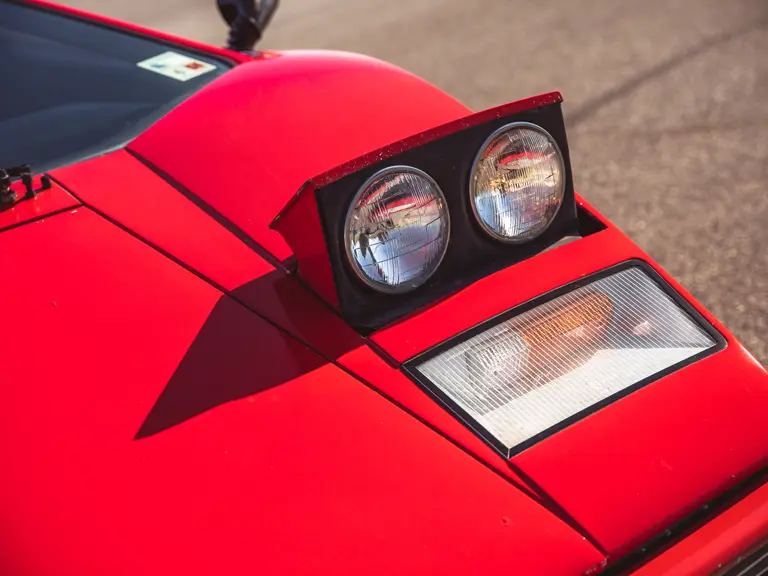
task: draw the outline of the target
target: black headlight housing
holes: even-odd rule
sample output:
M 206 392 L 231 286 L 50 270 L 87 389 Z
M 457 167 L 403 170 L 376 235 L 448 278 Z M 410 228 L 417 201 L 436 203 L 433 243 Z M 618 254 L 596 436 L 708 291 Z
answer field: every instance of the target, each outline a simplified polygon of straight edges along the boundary
M 322 296 L 338 309 L 346 321 L 360 333 L 366 335 L 433 303 L 488 275 L 540 253 L 567 237 L 583 235 L 585 227 L 579 216 L 575 200 L 568 144 L 559 93 L 553 93 L 489 110 L 429 131 L 374 152 L 310 181 L 272 224 L 286 239 L 297 256 L 299 274 Z M 362 282 L 351 267 L 344 246 L 345 221 L 352 201 L 359 190 L 372 175 L 390 166 L 411 166 L 428 174 L 441 187 L 450 213 L 451 233 L 442 263 L 426 283 L 409 292 L 393 294 L 380 292 Z M 469 187 L 472 166 L 478 152 L 490 134 L 509 123 L 527 122 L 542 128 L 554 139 L 562 155 L 565 173 L 565 186 L 562 204 L 550 226 L 539 236 L 527 242 L 513 245 L 496 240 L 483 231 L 470 206 Z M 323 234 L 324 253 L 309 246 L 308 236 L 313 228 Z

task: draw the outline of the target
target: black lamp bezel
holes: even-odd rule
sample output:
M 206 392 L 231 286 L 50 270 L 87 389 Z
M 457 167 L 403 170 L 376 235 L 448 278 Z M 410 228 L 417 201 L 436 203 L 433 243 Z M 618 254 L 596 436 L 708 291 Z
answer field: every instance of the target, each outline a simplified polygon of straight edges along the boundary
M 545 439 L 609 405 L 662 378 L 726 348 L 727 340 L 699 311 L 678 292 L 646 261 L 638 259 L 630 259 L 568 283 L 553 290 L 522 303 L 444 341 L 405 362 L 400 369 L 426 392 L 433 397 L 504 458 L 508 460 Z M 713 345 L 691 356 L 639 380 L 549 427 L 512 447 L 506 446 L 476 420 L 419 369 L 423 363 L 502 323 L 564 295 L 602 279 L 631 269 L 638 269 L 665 294 L 670 297 L 684 314 L 713 340 Z

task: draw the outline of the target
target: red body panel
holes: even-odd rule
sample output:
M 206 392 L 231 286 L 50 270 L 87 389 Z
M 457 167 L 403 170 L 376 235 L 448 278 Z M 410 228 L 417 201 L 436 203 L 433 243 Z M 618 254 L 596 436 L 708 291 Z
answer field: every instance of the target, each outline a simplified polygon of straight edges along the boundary
M 623 554 L 744 476 L 768 463 L 768 438 L 761 423 L 768 405 L 768 380 L 764 369 L 754 362 L 738 342 L 668 276 L 659 270 L 676 288 L 726 335 L 730 346 L 726 350 L 664 378 L 552 436 L 512 459 L 512 464 L 575 518 L 611 555 Z M 515 306 L 579 278 L 633 258 L 653 261 L 609 223 L 607 229 L 557 248 L 482 279 L 440 303 L 374 335 L 372 339 L 397 360 L 402 362 L 457 334 Z M 416 412 L 435 423 L 426 408 Z M 692 450 L 691 446 L 705 447 L 706 451 Z
M 274 267 L 266 261 L 213 218 L 125 151 L 120 150 L 76 165 L 55 170 L 50 174 L 88 206 L 104 214 L 200 273 L 224 289 L 231 290 L 272 271 Z
M 338 574 L 433 573 L 448 574 L 495 573 L 580 574 L 601 562 L 602 556 L 569 527 L 506 481 L 374 392 L 137 239 L 84 208 L 0 234 L 0 270 L 14 270 L 15 306 L 5 308 L 0 336 L 19 345 L 4 360 L 0 424 L 5 472 L 0 477 L 3 573 L 13 574 L 180 574 L 329 573 Z
M 356 375 L 364 381 L 414 414 L 480 460 L 521 485 L 526 483 L 481 440 L 462 424 L 425 394 L 423 390 L 396 368 L 391 366 L 367 345 L 364 339 L 354 331 L 320 299 L 308 291 L 292 276 L 285 274 L 279 267 L 275 272 L 259 277 L 229 293 L 232 297 L 311 346 L 315 350 L 328 360 L 333 361 Z
M 635 572 L 633 576 L 708 576 L 768 536 L 768 485 L 764 485 L 696 531 L 677 545 Z
M 31 199 L 24 199 L 25 190 L 21 182 L 14 182 L 12 188 L 17 194 L 18 200 L 13 206 L 0 211 L 0 231 L 16 226 L 23 223 L 35 220 L 75 207 L 79 205 L 79 201 L 54 182 L 50 189 L 41 192 Z M 40 189 L 40 178 L 33 178 L 34 189 Z
M 421 388 L 408 378 L 397 368 L 390 366 L 368 346 L 362 346 L 345 354 L 338 359 L 338 363 L 413 413 L 476 457 L 528 490 L 533 490 L 519 475 L 484 442 L 452 415 L 425 393 Z
M 0 366 L 0 433 L 6 472 L 0 476 L 0 572 L 14 574 L 188 574 L 297 573 L 582 574 L 634 547 L 767 462 L 768 440 L 763 423 L 768 403 L 768 375 L 731 335 L 662 270 L 661 274 L 727 337 L 728 348 L 659 380 L 551 436 L 506 462 L 403 374 L 396 365 L 512 307 L 579 278 L 630 258 L 650 259 L 614 226 L 495 273 L 373 335 L 371 348 L 324 303 L 274 262 L 291 256 L 290 247 L 268 225 L 305 182 L 321 173 L 341 174 L 370 151 L 469 114 L 464 106 L 417 77 L 367 57 L 327 52 L 266 53 L 255 59 L 157 34 L 159 38 L 245 63 L 209 84 L 122 150 L 53 173 L 71 195 L 59 186 L 0 215 L 0 286 L 14 286 L 2 309 L 0 339 L 14 344 Z M 693 545 L 713 547 L 687 557 L 685 541 L 647 567 L 653 573 L 698 574 L 754 542 L 767 523 L 764 488 L 690 538 Z
M 136 139 L 129 147 L 174 178 L 242 229 L 253 239 L 282 260 L 292 253 L 278 232 L 268 229 L 269 223 L 307 180 L 370 151 L 437 125 L 465 116 L 470 111 L 458 102 L 424 81 L 391 65 L 363 56 L 329 52 L 286 52 L 240 66 L 209 85 Z M 200 177 L 200 167 L 209 167 L 204 178 Z
M 768 404 L 768 388 L 765 370 L 749 359 L 738 343 L 731 340 L 727 349 L 661 379 L 535 445 L 512 460 L 585 527 L 612 556 L 618 556 L 658 533 L 685 514 L 694 510 L 739 480 L 768 464 L 768 436 L 765 432 L 765 411 Z

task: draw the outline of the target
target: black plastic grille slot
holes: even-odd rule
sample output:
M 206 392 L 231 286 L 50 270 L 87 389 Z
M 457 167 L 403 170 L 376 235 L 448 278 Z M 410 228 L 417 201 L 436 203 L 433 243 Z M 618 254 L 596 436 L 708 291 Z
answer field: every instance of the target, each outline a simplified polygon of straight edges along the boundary
M 756 548 L 737 558 L 734 564 L 729 565 L 725 570 L 716 572 L 716 576 L 759 576 L 768 575 L 768 542 L 764 542 L 763 544 Z

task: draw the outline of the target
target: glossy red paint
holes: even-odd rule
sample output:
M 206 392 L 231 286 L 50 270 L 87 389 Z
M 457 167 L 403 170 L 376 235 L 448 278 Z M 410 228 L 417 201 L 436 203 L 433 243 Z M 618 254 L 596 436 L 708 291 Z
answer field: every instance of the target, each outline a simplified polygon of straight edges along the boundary
M 66 187 L 86 205 L 100 212 L 187 265 L 226 290 L 232 290 L 274 270 L 270 264 L 198 206 L 124 150 L 121 150 L 51 172 L 51 176 Z
M 410 149 L 433 141 L 464 129 L 479 125 L 497 118 L 518 113 L 535 108 L 561 103 L 563 99 L 559 92 L 549 92 L 502 105 L 465 116 L 454 121 L 415 134 L 377 150 L 369 152 L 332 169 L 312 179 L 312 184 L 317 187 L 326 185 L 340 179 L 373 163 L 383 160 Z
M 492 573 L 581 574 L 602 563 L 602 555 L 557 518 L 514 487 L 377 394 L 134 237 L 84 207 L 0 234 L 0 271 L 14 271 L 14 298 L 3 305 L 2 340 L 19 343 L 4 359 L 0 425 L 5 471 L 0 477 L 0 570 L 9 574 L 187 574 L 318 573 L 351 574 L 431 573 L 450 574 Z
M 278 231 L 290 247 L 298 262 L 298 271 L 303 280 L 319 295 L 332 306 L 338 306 L 338 297 L 328 254 L 315 193 L 317 189 L 374 163 L 384 160 L 402 152 L 433 141 L 451 134 L 498 118 L 534 108 L 562 102 L 562 96 L 557 92 L 553 92 L 507 104 L 464 117 L 413 135 L 358 157 L 313 178 L 296 193 L 270 224 L 270 228 Z
M 727 565 L 741 554 L 768 537 L 768 485 L 764 485 L 699 529 L 678 544 L 633 573 L 633 576 L 709 576 L 723 565 Z
M 533 479 L 595 537 L 611 556 L 618 556 L 637 546 L 740 480 L 768 464 L 768 437 L 765 433 L 765 407 L 768 403 L 768 375 L 729 335 L 729 348 L 661 379 L 578 422 L 513 458 L 512 462 Z
M 761 432 L 760 423 L 768 392 L 767 373 L 734 336 L 678 283 L 655 264 L 658 272 L 728 339 L 726 350 L 665 378 L 570 427 L 514 458 L 513 462 L 571 514 L 614 556 L 623 553 L 751 472 L 765 464 L 768 453 L 768 439 Z M 574 258 L 583 263 L 589 263 L 592 250 L 608 253 L 623 242 L 615 233 L 623 238 L 626 259 L 633 257 L 653 262 L 584 200 L 579 198 L 580 203 L 610 228 L 595 235 L 604 242 L 581 253 L 572 253 L 565 248 L 588 247 L 580 241 L 551 251 L 561 257 L 550 270 L 551 275 Z M 707 446 L 707 458 L 690 446 Z M 589 266 L 571 279 L 587 275 Z M 676 473 L 666 469 L 666 465 L 676 466 Z
M 489 466 L 520 485 L 526 485 L 524 481 L 478 437 L 431 399 L 414 383 L 396 368 L 392 367 L 367 345 L 364 339 L 347 325 L 328 305 L 303 287 L 295 278 L 278 269 L 234 290 L 229 294 L 235 299 L 309 345 L 325 358 L 336 363 L 359 377 L 373 388 L 399 404 L 440 433 Z
M 26 3 L 74 17 L 93 21 L 100 24 L 143 36 L 147 36 L 157 40 L 186 47 L 190 49 L 227 59 L 235 63 L 242 63 L 252 61 L 254 57 L 222 48 L 200 43 L 186 38 L 176 36 L 163 32 L 146 28 L 136 24 L 117 20 L 97 14 L 88 12 L 74 7 L 62 5 L 44 0 L 23 0 Z
M 11 189 L 17 193 L 18 201 L 11 207 L 0 210 L 0 231 L 78 206 L 79 201 L 54 182 L 50 189 L 41 192 L 31 199 L 24 199 L 25 189 L 20 182 L 14 182 Z M 36 177 L 33 181 L 34 189 L 39 189 L 41 185 L 40 178 Z
M 535 491 L 494 451 L 468 428 L 425 393 L 421 388 L 408 378 L 398 369 L 389 365 L 375 352 L 367 346 L 361 346 L 342 355 L 338 360 L 339 364 L 379 391 L 399 404 L 477 458 L 531 493 Z
M 322 299 L 337 310 L 339 309 L 339 300 L 327 247 L 315 194 L 316 187 L 310 182 L 302 188 L 270 225 L 270 229 L 277 230 L 286 242 L 297 259 L 297 270 L 303 282 L 311 288 Z
M 245 573 L 472 573 L 577 574 L 600 568 L 605 559 L 590 540 L 617 558 L 767 462 L 768 442 L 761 420 L 768 402 L 768 376 L 738 342 L 665 273 L 661 273 L 728 337 L 729 348 L 654 383 L 533 446 L 506 463 L 399 371 L 396 364 L 517 304 L 622 260 L 648 257 L 613 227 L 498 272 L 374 335 L 373 340 L 394 362 L 388 365 L 317 298 L 280 270 L 241 258 L 243 247 L 220 223 L 240 230 L 282 260 L 292 250 L 267 224 L 310 177 L 329 171 L 330 177 L 355 168 L 369 151 L 468 115 L 465 107 L 420 79 L 370 58 L 337 53 L 268 53 L 224 75 L 166 116 L 129 147 L 182 185 L 174 188 L 124 151 L 56 174 L 91 206 L 131 231 L 131 235 L 83 206 L 0 232 L 0 285 L 14 285 L 13 299 L 4 301 L 0 339 L 18 344 L 3 358 L 0 434 L 7 473 L 0 475 L 0 572 L 102 574 Z M 749 529 L 733 519 L 734 538 L 716 541 L 717 552 L 699 563 L 677 564 L 694 570 L 734 550 L 764 527 L 762 504 L 756 501 Z M 244 62 L 251 59 L 125 25 L 130 30 Z M 587 540 L 539 503 L 572 517 L 591 536 Z M 110 171 L 129 174 L 142 191 L 107 180 Z M 152 247 L 197 270 L 192 274 Z M 213 219 L 199 205 L 211 205 L 221 215 Z M 199 275 L 229 290 L 224 295 Z
M 729 342 L 728 349 L 663 379 L 569 427 L 513 458 L 511 464 L 571 515 L 614 556 L 631 549 L 766 462 L 768 439 L 759 426 L 768 402 L 768 378 L 762 368 L 750 358 L 737 341 L 667 274 L 661 274 L 725 334 Z M 641 250 L 607 221 L 607 229 L 544 253 L 485 278 L 446 299 L 373 335 L 372 339 L 397 361 L 404 361 L 457 334 L 515 306 L 579 278 L 634 257 L 652 262 Z M 414 411 L 432 422 L 439 422 L 425 405 Z M 707 446 L 707 458 L 690 446 Z M 580 204 L 602 219 L 595 210 L 581 199 Z M 739 382 L 738 386 L 725 386 L 726 382 Z M 390 386 L 397 386 L 397 378 L 392 377 Z
M 270 58 L 244 64 L 215 80 L 137 138 L 128 147 L 163 170 L 226 217 L 281 260 L 291 255 L 291 250 L 278 233 L 267 228 L 270 222 L 307 180 L 370 151 L 441 124 L 466 116 L 470 111 L 454 99 L 419 78 L 396 67 L 367 57 L 335 52 L 298 51 L 275 54 Z M 210 167 L 210 174 L 201 180 L 199 166 Z
M 274 272 L 264 275 L 237 288 L 228 293 L 235 299 L 310 346 L 329 361 L 335 361 L 347 352 L 364 344 L 363 338 L 348 325 L 321 300 L 292 276 L 278 267 Z

